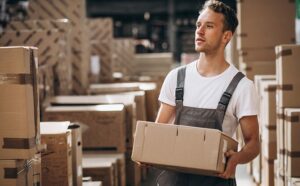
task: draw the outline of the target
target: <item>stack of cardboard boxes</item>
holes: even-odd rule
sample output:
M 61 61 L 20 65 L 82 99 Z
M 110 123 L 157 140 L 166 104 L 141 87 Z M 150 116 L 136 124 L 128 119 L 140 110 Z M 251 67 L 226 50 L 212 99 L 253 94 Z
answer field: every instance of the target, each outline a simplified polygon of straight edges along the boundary
M 37 49 L 29 47 L 0 47 L 0 89 L 1 87 L 0 96 L 0 121 L 1 119 L 0 132 L 1 143 L 0 150 L 0 185 L 28 185 L 41 184 L 41 174 L 40 157 L 38 153 L 38 149 L 40 141 L 39 104 L 37 82 Z
M 71 46 L 72 58 L 71 56 L 72 64 L 72 81 L 73 89 L 74 93 L 79 94 L 83 94 L 88 86 L 88 76 L 90 51 L 88 43 L 89 36 L 88 31 L 86 26 L 82 26 L 86 24 L 86 5 L 84 0 L 80 0 L 72 1 L 71 0 L 65 1 L 58 0 L 54 1 L 30 0 L 29 3 L 28 14 L 30 19 L 37 20 L 67 19 L 69 19 L 71 26 Z
M 254 75 L 263 74 L 263 75 L 275 73 L 275 56 L 274 47 L 279 44 L 285 43 L 294 43 L 295 39 L 295 5 L 294 1 L 284 0 L 285 1 L 277 0 L 273 1 L 273 0 L 245 0 L 237 2 L 237 14 L 240 22 L 236 32 L 237 36 L 237 46 L 239 58 L 240 70 L 244 72 L 249 78 L 253 80 Z
M 300 163 L 300 158 L 299 154 L 300 150 L 299 146 L 297 142 L 297 137 L 300 132 L 300 128 L 298 127 L 299 121 L 299 115 L 300 99 L 297 98 L 300 92 L 300 82 L 298 78 L 296 78 L 298 74 L 299 65 L 297 62 L 300 56 L 300 45 L 280 45 L 276 47 L 276 70 L 277 90 L 276 94 L 277 118 L 277 140 L 278 144 L 277 153 L 278 157 L 277 159 L 277 163 L 275 166 L 276 182 L 281 185 L 287 185 L 293 181 L 295 177 L 300 177 L 299 167 Z

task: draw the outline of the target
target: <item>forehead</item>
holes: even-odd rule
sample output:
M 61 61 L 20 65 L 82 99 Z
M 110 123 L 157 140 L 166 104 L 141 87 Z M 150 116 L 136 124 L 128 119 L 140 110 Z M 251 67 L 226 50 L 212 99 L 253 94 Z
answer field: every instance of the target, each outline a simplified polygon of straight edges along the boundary
M 212 10 L 208 8 L 207 8 L 205 9 L 204 9 L 198 17 L 197 22 L 212 22 L 217 24 L 218 23 L 223 23 L 224 17 L 221 13 L 217 13 Z

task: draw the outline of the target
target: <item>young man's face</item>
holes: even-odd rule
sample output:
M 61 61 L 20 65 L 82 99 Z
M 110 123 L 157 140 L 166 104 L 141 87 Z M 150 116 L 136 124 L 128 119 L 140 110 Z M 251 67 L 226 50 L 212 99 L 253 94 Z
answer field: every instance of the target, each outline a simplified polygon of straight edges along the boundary
M 196 24 L 195 39 L 195 50 L 198 52 L 210 53 L 211 52 L 217 51 L 220 47 L 222 43 L 223 34 L 224 34 L 223 30 L 224 24 L 223 22 L 224 18 L 222 14 L 214 12 L 215 11 L 208 9 L 210 8 L 205 8 L 199 16 Z

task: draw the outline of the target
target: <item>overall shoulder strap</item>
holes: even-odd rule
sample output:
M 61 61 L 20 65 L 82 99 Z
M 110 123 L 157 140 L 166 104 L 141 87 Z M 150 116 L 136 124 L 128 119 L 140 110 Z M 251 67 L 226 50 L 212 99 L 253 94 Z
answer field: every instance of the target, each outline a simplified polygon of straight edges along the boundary
M 233 77 L 233 78 L 226 90 L 221 97 L 221 98 L 218 104 L 217 108 L 219 115 L 218 113 L 218 118 L 220 125 L 222 125 L 227 108 L 231 98 L 236 88 L 240 81 L 245 75 L 243 73 L 239 72 Z
M 180 114 L 183 107 L 183 102 L 184 90 L 184 86 L 186 70 L 186 66 L 185 66 L 178 68 L 177 77 L 177 86 L 175 92 L 175 97 L 176 109 L 175 124 L 179 124 Z

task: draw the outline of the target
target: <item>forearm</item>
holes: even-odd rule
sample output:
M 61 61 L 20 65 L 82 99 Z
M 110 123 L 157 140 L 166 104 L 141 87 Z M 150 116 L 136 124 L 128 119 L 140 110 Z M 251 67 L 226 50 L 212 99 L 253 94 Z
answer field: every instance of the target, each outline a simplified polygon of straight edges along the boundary
M 249 141 L 248 141 L 244 147 L 237 153 L 236 162 L 234 163 L 239 164 L 244 164 L 249 162 L 253 160 L 260 152 L 260 144 L 258 139 L 254 139 Z

